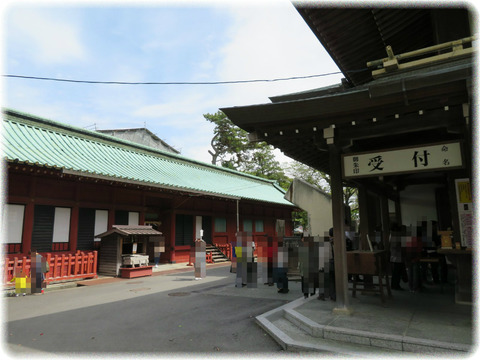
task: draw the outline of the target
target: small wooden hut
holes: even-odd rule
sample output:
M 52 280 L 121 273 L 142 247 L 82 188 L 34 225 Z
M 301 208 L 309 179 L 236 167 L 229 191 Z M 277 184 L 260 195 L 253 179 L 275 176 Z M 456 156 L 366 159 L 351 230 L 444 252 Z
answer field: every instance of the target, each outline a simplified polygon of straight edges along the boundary
M 149 257 L 147 253 L 149 242 L 158 242 L 163 239 L 162 233 L 154 229 L 148 225 L 113 225 L 112 229 L 95 236 L 102 239 L 100 248 L 98 273 L 111 276 L 134 277 L 151 275 L 152 268 L 149 264 Z

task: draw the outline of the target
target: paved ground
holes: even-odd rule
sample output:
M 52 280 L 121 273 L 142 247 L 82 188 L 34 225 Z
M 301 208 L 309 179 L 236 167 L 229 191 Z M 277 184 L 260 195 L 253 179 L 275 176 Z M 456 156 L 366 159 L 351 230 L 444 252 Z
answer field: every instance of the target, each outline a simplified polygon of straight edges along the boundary
M 288 294 L 278 294 L 275 287 L 261 285 L 257 288 L 235 288 L 234 283 L 235 274 L 229 273 L 229 266 L 207 269 L 207 278 L 196 281 L 191 271 L 126 280 L 119 279 L 95 286 L 85 286 L 47 292 L 43 295 L 5 298 L 5 348 L 12 357 L 30 358 L 31 354 L 58 355 L 100 353 L 138 353 L 150 356 L 173 353 L 192 354 L 248 353 L 252 354 L 277 353 L 283 349 L 255 323 L 255 317 L 299 297 L 301 290 L 292 291 Z
M 72 288 L 76 283 L 50 285 L 44 295 L 12 298 L 5 298 L 6 321 L 4 345 L 11 357 L 30 359 L 33 353 L 47 358 L 70 355 L 74 352 L 86 358 L 92 354 L 105 355 L 113 353 L 129 357 L 154 356 L 169 357 L 175 354 L 188 357 L 238 355 L 261 357 L 339 357 L 351 356 L 360 357 L 404 357 L 406 348 L 414 356 L 431 352 L 445 346 L 454 348 L 454 353 L 448 351 L 450 358 L 463 352 L 463 358 L 475 355 L 475 322 L 471 306 L 456 305 L 453 301 L 453 286 L 427 288 L 423 293 L 396 292 L 382 307 L 378 296 L 360 295 L 350 300 L 354 313 L 350 316 L 339 316 L 332 313 L 335 303 L 314 298 L 303 299 L 298 282 L 290 282 L 290 293 L 278 294 L 275 288 L 261 284 L 256 288 L 235 288 L 235 274 L 229 273 L 229 265 L 207 265 L 207 278 L 195 282 L 192 268 L 182 264 L 167 264 L 156 268 L 152 277 L 133 279 L 103 278 L 78 282 L 85 286 Z

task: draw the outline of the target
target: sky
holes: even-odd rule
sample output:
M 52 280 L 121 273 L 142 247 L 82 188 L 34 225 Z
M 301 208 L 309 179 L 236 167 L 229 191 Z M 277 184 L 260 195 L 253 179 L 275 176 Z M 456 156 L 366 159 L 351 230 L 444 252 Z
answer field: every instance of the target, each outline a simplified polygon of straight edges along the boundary
M 271 79 L 339 72 L 335 64 L 290 2 L 286 0 L 264 1 L 154 1 L 131 2 L 125 1 L 78 1 L 58 2 L 17 0 L 4 3 L 1 14 L 2 60 L 3 75 L 13 75 L 101 81 L 144 82 L 208 82 L 257 79 Z M 216 113 L 219 108 L 271 102 L 268 97 L 316 88 L 339 83 L 343 75 L 337 74 L 318 78 L 264 83 L 216 85 L 116 85 L 72 83 L 2 77 L 2 106 L 68 124 L 90 129 L 147 128 L 187 157 L 206 162 L 212 162 L 208 152 L 213 135 L 213 125 L 204 119 L 203 114 Z M 278 153 L 280 162 L 289 160 Z

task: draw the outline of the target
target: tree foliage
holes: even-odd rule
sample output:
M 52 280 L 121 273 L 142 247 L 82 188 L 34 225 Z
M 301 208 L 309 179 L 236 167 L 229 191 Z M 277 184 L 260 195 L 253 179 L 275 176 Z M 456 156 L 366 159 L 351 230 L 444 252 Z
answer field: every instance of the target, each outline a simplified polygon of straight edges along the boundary
M 247 136 L 247 132 L 233 124 L 226 116 L 223 112 L 219 111 L 214 114 L 203 114 L 204 118 L 215 125 L 214 131 L 214 135 L 211 141 L 212 150 L 208 150 L 212 158 L 212 164 L 217 165 L 272 180 L 276 180 L 282 188 L 287 189 L 291 181 L 285 174 L 280 164 L 275 158 L 273 151 L 273 147 L 264 142 L 250 142 Z

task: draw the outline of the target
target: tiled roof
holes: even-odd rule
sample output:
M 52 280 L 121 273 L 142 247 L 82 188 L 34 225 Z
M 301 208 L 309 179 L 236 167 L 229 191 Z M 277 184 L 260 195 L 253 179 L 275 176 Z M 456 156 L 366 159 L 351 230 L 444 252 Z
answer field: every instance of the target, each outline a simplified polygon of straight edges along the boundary
M 4 124 L 3 133 L 3 146 L 4 158 L 8 161 L 61 169 L 63 172 L 90 177 L 107 179 L 149 186 L 230 198 L 247 199 L 284 205 L 294 206 L 284 198 L 284 192 L 275 182 L 223 168 L 120 139 L 26 114 L 8 109 L 3 109 Z
M 158 231 L 153 229 L 152 226 L 144 225 L 114 225 L 111 229 L 103 233 L 96 235 L 96 237 L 102 238 L 114 233 L 118 234 L 122 236 L 136 235 L 140 235 L 157 236 L 162 235 L 162 233 Z

